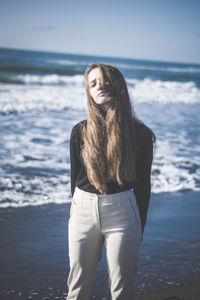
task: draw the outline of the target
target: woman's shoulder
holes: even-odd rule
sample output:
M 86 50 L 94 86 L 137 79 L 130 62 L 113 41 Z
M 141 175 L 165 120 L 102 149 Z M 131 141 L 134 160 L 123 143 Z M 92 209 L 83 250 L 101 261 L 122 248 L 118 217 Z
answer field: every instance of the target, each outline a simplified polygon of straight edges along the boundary
M 135 119 L 135 124 L 136 138 L 139 142 L 144 143 L 146 143 L 151 142 L 151 143 L 155 142 L 155 136 L 152 130 L 145 124 L 141 121 L 137 119 Z
M 73 145 L 75 145 L 75 144 L 80 146 L 83 143 L 82 138 L 82 128 L 86 122 L 86 120 L 83 120 L 74 125 L 71 131 L 70 139 L 70 143 Z
M 80 121 L 76 124 L 74 125 L 71 131 L 71 135 L 75 135 L 80 134 L 82 128 L 86 123 L 87 120 L 83 120 L 81 121 Z

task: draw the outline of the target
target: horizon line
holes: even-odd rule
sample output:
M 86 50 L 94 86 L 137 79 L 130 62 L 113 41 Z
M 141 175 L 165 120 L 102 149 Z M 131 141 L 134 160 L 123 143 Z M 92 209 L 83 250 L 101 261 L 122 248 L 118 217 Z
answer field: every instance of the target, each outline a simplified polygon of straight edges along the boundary
M 195 62 L 190 62 L 176 61 L 162 60 L 150 59 L 144 58 L 146 59 L 140 58 L 127 57 L 119 56 L 101 55 L 88 54 L 76 53 L 63 52 L 63 51 L 44 50 L 24 48 L 9 47 L 5 46 L 0 46 L 0 50 L 1 49 L 7 50 L 5 49 L 12 50 L 22 51 L 39 52 L 59 54 L 72 55 L 76 56 L 77 55 L 89 57 L 90 55 L 91 57 L 110 58 L 118 59 L 131 60 L 143 61 L 152 62 L 156 62 L 169 63 L 184 64 L 195 65 L 200 66 L 200 61 L 199 63 Z

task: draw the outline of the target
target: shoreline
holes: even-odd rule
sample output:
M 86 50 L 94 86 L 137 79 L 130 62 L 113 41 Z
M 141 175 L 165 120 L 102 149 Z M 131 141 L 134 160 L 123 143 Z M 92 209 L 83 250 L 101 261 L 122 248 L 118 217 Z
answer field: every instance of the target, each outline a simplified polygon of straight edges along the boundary
M 1 242 L 0 255 L 0 300 L 55 299 L 65 299 L 67 292 L 67 277 L 69 269 L 69 263 L 67 249 L 67 226 L 69 215 L 70 203 L 64 204 L 47 204 L 39 206 L 30 206 L 15 208 L 8 208 L 0 209 L 0 238 Z M 165 299 L 164 297 L 183 297 L 179 299 L 193 300 L 193 294 L 200 291 L 197 286 L 200 281 L 200 245 L 199 234 L 200 222 L 198 213 L 200 208 L 199 192 L 182 193 L 163 195 L 153 194 L 151 200 L 143 239 L 140 250 L 136 286 L 136 299 L 147 300 Z M 110 299 L 108 286 L 105 248 L 102 249 L 102 256 L 97 268 L 95 281 L 91 299 Z M 175 300 L 180 298 L 171 298 Z

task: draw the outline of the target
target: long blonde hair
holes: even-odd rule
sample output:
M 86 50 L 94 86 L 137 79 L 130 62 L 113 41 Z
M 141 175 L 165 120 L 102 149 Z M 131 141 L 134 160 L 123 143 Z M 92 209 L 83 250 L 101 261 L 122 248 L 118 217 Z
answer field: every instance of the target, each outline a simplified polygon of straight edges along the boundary
M 123 76 L 119 70 L 113 66 L 101 63 L 93 63 L 85 72 L 85 80 L 88 103 L 88 107 L 87 122 L 83 125 L 82 130 L 83 146 L 82 155 L 89 180 L 100 193 L 107 194 L 107 183 L 111 181 L 117 182 L 120 186 L 125 182 L 133 182 L 136 177 L 136 160 L 137 150 L 135 124 L 130 100 L 126 83 Z M 112 99 L 107 104 L 106 113 L 102 108 L 102 106 L 95 103 L 90 94 L 88 79 L 88 75 L 93 68 L 99 68 L 102 76 L 101 80 L 103 88 L 111 95 Z

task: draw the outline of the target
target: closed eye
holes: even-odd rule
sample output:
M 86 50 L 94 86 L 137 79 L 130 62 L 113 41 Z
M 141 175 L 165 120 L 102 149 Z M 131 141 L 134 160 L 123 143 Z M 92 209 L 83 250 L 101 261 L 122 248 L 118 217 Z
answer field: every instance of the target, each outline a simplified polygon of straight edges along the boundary
M 94 80 L 90 82 L 90 87 L 94 87 L 96 84 L 96 80 L 94 78 Z

